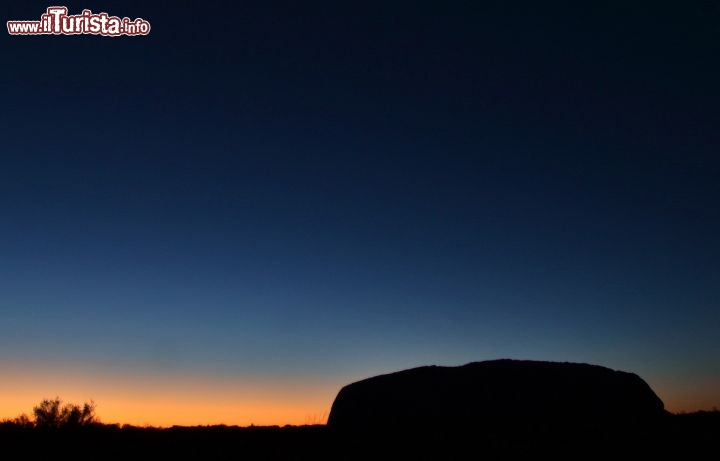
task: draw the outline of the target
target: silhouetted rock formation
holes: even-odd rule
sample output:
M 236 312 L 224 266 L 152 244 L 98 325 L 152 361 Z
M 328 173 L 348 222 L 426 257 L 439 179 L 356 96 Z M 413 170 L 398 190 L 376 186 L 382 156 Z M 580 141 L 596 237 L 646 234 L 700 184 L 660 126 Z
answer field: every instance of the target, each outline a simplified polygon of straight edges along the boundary
M 546 437 L 564 434 L 576 441 L 578 435 L 596 436 L 620 433 L 627 429 L 637 432 L 638 427 L 645 429 L 665 416 L 664 405 L 643 379 L 634 374 L 588 364 L 507 360 L 495 360 L 454 367 L 427 366 L 374 377 L 350 384 L 341 389 L 332 406 L 328 422 L 330 429 L 342 434 L 387 435 L 396 440 L 402 433 L 425 437 L 472 436 L 484 440 L 498 438 L 515 439 L 521 435 Z

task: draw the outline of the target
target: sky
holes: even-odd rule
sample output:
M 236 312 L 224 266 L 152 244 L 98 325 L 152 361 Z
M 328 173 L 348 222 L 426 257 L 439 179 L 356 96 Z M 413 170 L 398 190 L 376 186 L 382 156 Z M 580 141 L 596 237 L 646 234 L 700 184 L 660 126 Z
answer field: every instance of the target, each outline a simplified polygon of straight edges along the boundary
M 149 35 L 1 35 L 0 91 L 0 419 L 30 412 L 45 397 L 80 403 L 93 399 L 102 422 L 153 425 L 323 423 L 341 386 L 366 377 L 422 365 L 454 365 L 499 358 L 585 362 L 638 373 L 673 412 L 720 407 L 720 65 L 720 8 L 713 2 L 574 2 L 570 5 L 550 2 L 208 2 L 64 2 L 70 15 L 86 10 L 150 22 Z M 51 4 L 27 0 L 2 5 L 2 21 L 39 20 Z

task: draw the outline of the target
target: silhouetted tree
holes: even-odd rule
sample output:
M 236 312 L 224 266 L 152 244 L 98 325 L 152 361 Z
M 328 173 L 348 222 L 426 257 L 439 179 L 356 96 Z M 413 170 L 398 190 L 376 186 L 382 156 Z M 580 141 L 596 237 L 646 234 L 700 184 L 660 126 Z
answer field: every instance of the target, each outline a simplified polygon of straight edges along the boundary
M 62 401 L 57 397 L 54 399 L 45 399 L 38 405 L 34 407 L 33 412 L 35 419 L 34 423 L 37 428 L 71 428 L 87 426 L 96 422 L 95 407 L 94 402 L 86 403 L 81 407 L 75 404 L 69 403 L 62 405 Z

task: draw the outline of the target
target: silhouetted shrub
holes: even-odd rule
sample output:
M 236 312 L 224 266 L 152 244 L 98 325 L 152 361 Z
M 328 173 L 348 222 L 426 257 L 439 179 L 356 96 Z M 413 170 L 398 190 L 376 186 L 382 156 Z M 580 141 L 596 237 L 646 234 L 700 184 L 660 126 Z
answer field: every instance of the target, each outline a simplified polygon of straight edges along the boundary
M 4 419 L 0 424 L 4 427 L 11 427 L 25 429 L 29 429 L 34 427 L 34 423 L 26 414 L 22 414 L 12 419 Z
M 62 405 L 62 401 L 57 397 L 54 399 L 45 399 L 33 409 L 35 427 L 42 428 L 74 428 L 88 426 L 97 422 L 94 402 L 84 403 L 82 407 L 78 405 L 70 403 Z

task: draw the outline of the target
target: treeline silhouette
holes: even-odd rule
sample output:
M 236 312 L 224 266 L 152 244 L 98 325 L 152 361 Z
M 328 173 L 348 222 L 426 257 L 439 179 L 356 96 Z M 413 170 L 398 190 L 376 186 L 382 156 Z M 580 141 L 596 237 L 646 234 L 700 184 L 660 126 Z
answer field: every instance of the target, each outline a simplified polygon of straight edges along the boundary
M 58 398 L 44 400 L 34 408 L 31 416 L 23 415 L 0 422 L 0 440 L 4 453 L 23 453 L 24 459 L 53 459 L 66 452 L 73 459 L 195 459 L 210 460 L 251 459 L 270 460 L 459 459 L 524 459 L 545 455 L 566 459 L 597 458 L 611 453 L 620 457 L 651 457 L 687 459 L 714 459 L 720 450 L 720 410 L 670 414 L 665 425 L 654 428 L 650 434 L 638 428 L 643 437 L 618 440 L 603 440 L 583 438 L 571 433 L 549 435 L 541 431 L 542 437 L 534 438 L 526 433 L 485 433 L 465 431 L 455 435 L 439 432 L 444 436 L 433 439 L 426 430 L 417 438 L 398 427 L 398 443 L 386 439 L 376 440 L 362 433 L 353 438 L 338 434 L 326 425 L 280 426 L 176 426 L 164 428 L 101 423 L 95 414 L 95 403 L 65 404 Z
M 226 459 L 337 459 L 330 455 L 328 433 L 324 425 L 284 426 L 231 426 L 225 425 L 156 427 L 111 423 L 102 423 L 96 414 L 96 405 L 93 401 L 82 404 L 65 403 L 58 397 L 54 399 L 45 399 L 33 408 L 31 415 L 23 414 L 13 418 L 0 421 L 0 445 L 4 454 L 23 453 L 22 459 L 55 459 L 66 453 L 72 460 L 93 459 L 194 459 L 203 460 Z

